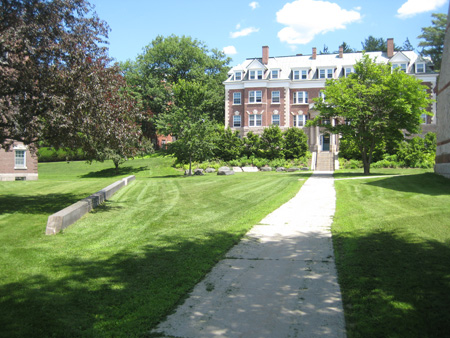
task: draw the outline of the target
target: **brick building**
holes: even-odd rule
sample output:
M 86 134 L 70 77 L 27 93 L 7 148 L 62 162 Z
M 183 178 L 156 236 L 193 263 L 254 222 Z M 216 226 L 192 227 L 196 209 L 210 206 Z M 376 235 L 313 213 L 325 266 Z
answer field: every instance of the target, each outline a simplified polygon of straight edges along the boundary
M 29 180 L 38 180 L 38 162 L 36 154 L 31 153 L 29 148 L 21 142 L 14 141 L 11 147 L 8 151 L 0 146 L 0 181 Z
M 437 93 L 437 144 L 436 159 L 435 172 L 448 178 L 450 178 L 450 32 L 449 34 L 450 26 L 450 5 L 449 7 L 449 15 L 447 23 L 442 61 L 438 87 L 436 91 Z
M 224 82 L 225 88 L 225 126 L 239 131 L 241 136 L 245 136 L 248 132 L 261 133 L 264 128 L 271 125 L 279 125 L 282 130 L 291 127 L 303 128 L 308 137 L 309 148 L 313 155 L 313 169 L 319 157 L 324 156 L 330 159 L 330 170 L 337 169 L 338 164 L 337 157 L 339 146 L 339 139 L 337 135 L 328 134 L 321 128 L 317 127 L 305 128 L 306 120 L 312 119 L 319 113 L 314 110 L 313 98 L 319 97 L 324 89 L 326 80 L 344 77 L 354 71 L 354 66 L 363 56 L 363 52 L 344 53 L 341 46 L 338 53 L 330 54 L 318 54 L 314 47 L 311 55 L 304 55 L 298 54 L 294 56 L 274 57 L 269 57 L 269 47 L 265 46 L 262 49 L 262 58 L 249 58 L 241 64 L 232 68 L 229 73 L 229 78 Z M 394 51 L 394 39 L 387 39 L 387 52 L 366 52 L 368 56 L 380 63 L 391 63 L 392 67 L 397 67 L 423 81 L 432 93 L 436 84 L 437 75 L 434 71 L 430 60 L 422 57 L 413 51 Z M 436 125 L 436 118 L 424 115 L 423 131 L 435 131 Z M 435 113 L 435 104 L 429 109 Z

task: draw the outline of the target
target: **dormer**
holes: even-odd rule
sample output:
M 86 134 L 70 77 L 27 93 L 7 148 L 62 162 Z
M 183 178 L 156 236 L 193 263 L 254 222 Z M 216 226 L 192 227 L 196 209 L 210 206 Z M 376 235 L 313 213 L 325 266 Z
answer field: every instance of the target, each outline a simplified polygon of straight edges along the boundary
M 416 59 L 416 60 L 414 64 L 414 68 L 411 70 L 417 74 L 422 74 L 427 72 L 427 65 L 429 62 L 429 60 L 425 59 L 420 56 Z
M 270 69 L 270 79 L 275 80 L 280 79 L 281 73 L 281 69 L 279 68 L 274 68 Z
M 247 80 L 252 80 L 250 81 L 257 80 L 263 80 L 265 77 L 265 72 L 267 68 L 259 61 L 255 59 L 247 66 L 247 71 L 248 75 Z
M 292 68 L 292 74 L 291 76 L 293 81 L 309 80 L 310 78 L 309 76 L 310 68 L 307 68 L 304 67 L 300 68 Z
M 397 68 L 400 68 L 400 70 L 406 73 L 409 73 L 409 69 L 408 69 L 410 61 L 410 59 L 402 52 L 400 51 L 395 53 L 395 55 L 388 61 L 391 63 L 392 67 L 393 70 Z

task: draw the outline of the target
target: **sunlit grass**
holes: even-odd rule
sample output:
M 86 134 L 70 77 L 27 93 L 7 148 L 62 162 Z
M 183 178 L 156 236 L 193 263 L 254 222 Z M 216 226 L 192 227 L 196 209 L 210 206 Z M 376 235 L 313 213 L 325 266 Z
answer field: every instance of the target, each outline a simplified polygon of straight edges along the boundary
M 171 168 L 171 158 L 153 157 L 126 162 L 117 176 L 114 172 L 111 163 L 94 163 L 90 165 L 83 162 L 47 163 L 39 165 L 39 182 L 0 182 L 0 238 L 2 245 L 0 258 L 0 336 L 46 337 L 51 336 L 80 337 L 138 336 L 146 333 L 161 320 L 240 238 L 251 226 L 259 222 L 262 218 L 295 195 L 308 174 L 290 173 L 243 173 L 225 177 L 212 174 L 200 177 L 183 177 L 182 172 Z M 97 191 L 122 177 L 136 174 L 136 181 L 119 191 L 112 199 L 57 235 L 44 236 L 47 216 Z
M 389 170 L 377 174 L 402 174 L 404 175 L 352 180 L 348 179 L 334 182 L 337 192 L 337 208 L 332 229 L 340 284 L 343 295 L 348 333 L 349 337 L 445 337 L 450 331 L 450 314 L 448 307 L 450 298 L 450 181 L 439 176 L 418 170 Z M 341 173 L 337 175 L 342 178 L 355 178 L 354 173 Z

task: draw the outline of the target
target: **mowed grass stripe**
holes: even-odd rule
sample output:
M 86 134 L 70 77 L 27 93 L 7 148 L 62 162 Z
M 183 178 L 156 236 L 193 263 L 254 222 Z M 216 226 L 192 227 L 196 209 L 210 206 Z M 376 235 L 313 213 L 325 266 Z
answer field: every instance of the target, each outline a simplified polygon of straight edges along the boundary
M 337 193 L 337 207 L 332 230 L 340 285 L 343 295 L 348 333 L 348 337 L 445 337 L 450 331 L 450 314 L 447 307 L 450 302 L 450 200 L 450 180 L 425 172 L 410 171 L 413 175 L 375 179 L 335 181 Z M 340 172 L 341 177 L 346 172 Z
M 28 185 L 26 195 L 34 198 L 34 204 L 25 208 L 6 206 L 0 206 L 0 211 L 8 211 L 8 217 L 2 228 L 2 245 L 0 279 L 0 336 L 22 336 L 44 337 L 51 336 L 82 337 L 139 336 L 146 333 L 160 321 L 240 238 L 253 225 L 297 193 L 302 183 L 295 174 L 253 173 L 223 177 L 212 175 L 200 177 L 184 177 L 170 166 L 171 158 L 153 157 L 146 159 L 129 161 L 118 176 L 114 176 L 108 165 L 95 163 L 91 166 L 80 163 L 65 163 L 57 163 L 40 166 L 41 180 Z M 61 205 L 70 204 L 63 194 L 68 191 L 72 198 L 95 192 L 122 177 L 134 173 L 138 179 L 114 195 L 112 199 L 56 236 L 44 236 L 44 229 L 49 213 L 39 204 L 40 200 L 58 200 Z M 26 201 L 18 190 L 10 189 L 7 194 L 0 192 L 0 197 L 5 200 Z M 17 232 L 11 229 L 13 225 L 21 230 Z M 65 175 L 59 174 L 58 167 L 64 171 Z M 59 198 L 48 199 L 51 194 Z

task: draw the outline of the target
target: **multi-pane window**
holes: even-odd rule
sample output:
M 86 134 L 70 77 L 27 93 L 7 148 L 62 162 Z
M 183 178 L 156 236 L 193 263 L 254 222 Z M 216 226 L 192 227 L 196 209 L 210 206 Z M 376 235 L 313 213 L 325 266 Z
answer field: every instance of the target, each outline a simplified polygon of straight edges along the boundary
M 272 91 L 272 103 L 280 103 L 280 91 Z
M 294 80 L 298 80 L 302 79 L 303 80 L 307 79 L 308 72 L 305 68 L 304 70 L 294 70 L 293 73 L 293 78 Z
M 263 71 L 261 70 L 251 70 L 250 73 L 250 77 L 249 75 L 250 80 L 263 79 Z
M 352 73 L 354 73 L 354 68 L 352 67 L 346 67 L 345 70 L 345 77 L 347 77 Z
M 271 78 L 274 79 L 278 79 L 279 77 L 279 70 L 272 70 L 271 73 Z
M 15 150 L 15 168 L 24 168 L 26 167 L 25 156 L 25 150 Z
M 407 64 L 405 63 L 397 63 L 392 65 L 392 69 L 400 68 L 401 71 L 406 73 L 407 69 Z
M 278 125 L 279 127 L 280 123 L 280 115 L 272 115 L 272 124 L 274 125 Z
M 249 94 L 249 103 L 261 103 L 262 101 L 262 91 L 250 91 Z
M 234 92 L 233 95 L 233 104 L 238 105 L 242 104 L 241 103 L 241 93 L 239 92 Z
M 319 94 L 319 98 L 321 98 L 324 102 L 325 100 L 325 95 L 323 91 L 320 91 Z
M 239 115 L 235 116 L 237 115 L 233 116 L 233 127 L 241 127 L 241 116 Z
M 293 103 L 296 104 L 304 104 L 308 103 L 308 92 L 304 91 L 293 92 Z
M 319 77 L 320 79 L 324 79 L 328 78 L 329 79 L 333 78 L 333 69 L 331 68 L 327 68 L 329 69 L 319 69 Z
M 423 63 L 417 63 L 416 66 L 416 72 L 419 73 L 424 73 L 425 71 L 425 64 Z
M 293 124 L 294 122 L 294 127 L 301 127 L 305 126 L 307 118 L 307 115 L 295 115 L 294 117 Z
M 253 114 L 249 115 L 249 125 L 250 127 L 261 126 L 262 124 L 262 115 L 256 114 Z
M 242 80 L 242 72 L 236 72 L 235 75 L 235 80 L 238 81 Z

